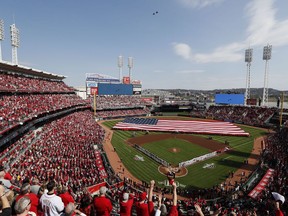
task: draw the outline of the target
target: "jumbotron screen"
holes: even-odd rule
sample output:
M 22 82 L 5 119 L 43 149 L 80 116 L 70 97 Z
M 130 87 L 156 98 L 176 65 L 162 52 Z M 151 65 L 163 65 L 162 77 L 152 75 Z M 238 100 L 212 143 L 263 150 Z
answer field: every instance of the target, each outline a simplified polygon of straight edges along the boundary
M 101 95 L 133 95 L 133 85 L 131 84 L 112 84 L 102 83 L 98 83 L 98 94 Z
M 215 94 L 215 103 L 218 104 L 223 104 L 240 105 L 244 105 L 244 94 Z

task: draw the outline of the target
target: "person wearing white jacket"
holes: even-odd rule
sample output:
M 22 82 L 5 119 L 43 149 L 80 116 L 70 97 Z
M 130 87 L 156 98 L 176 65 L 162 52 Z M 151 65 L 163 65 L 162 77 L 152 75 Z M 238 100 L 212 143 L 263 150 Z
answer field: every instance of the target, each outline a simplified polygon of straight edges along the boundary
M 61 198 L 55 194 L 55 183 L 54 181 L 50 181 L 47 185 L 47 188 L 48 192 L 43 194 L 40 199 L 41 206 L 44 214 L 46 216 L 59 216 L 63 213 L 64 207 L 64 203 L 63 203 Z

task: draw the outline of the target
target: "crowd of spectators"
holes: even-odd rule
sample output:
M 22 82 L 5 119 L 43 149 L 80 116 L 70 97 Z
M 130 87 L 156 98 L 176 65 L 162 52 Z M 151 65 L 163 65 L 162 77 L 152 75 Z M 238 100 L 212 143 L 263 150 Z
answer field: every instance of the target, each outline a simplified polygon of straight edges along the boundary
M 1 91 L 10 92 L 45 92 L 49 93 L 50 92 L 65 93 L 74 92 L 74 89 L 68 86 L 62 81 L 51 80 L 38 78 L 26 77 L 28 76 L 14 74 L 0 73 L 0 93 Z
M 14 160 L 12 161 L 3 160 L 2 163 L 5 166 L 9 161 L 10 173 L 16 177 L 14 184 L 19 184 L 24 178 L 38 178 L 40 182 L 44 182 L 52 178 L 58 182 L 69 186 L 74 191 L 76 195 L 86 187 L 101 182 L 107 175 L 101 157 L 101 147 L 104 136 L 104 131 L 94 120 L 91 111 L 85 111 L 83 112 L 77 112 L 47 124 L 37 131 L 35 136 L 30 135 L 28 141 L 30 142 L 20 142 L 18 146 L 14 146 L 5 154 Z
M 98 95 L 96 99 L 96 102 L 97 110 L 108 109 L 121 109 L 126 108 L 124 109 L 131 108 L 144 107 L 144 106 L 149 104 L 152 105 L 150 103 L 146 101 L 141 99 L 141 96 L 131 95 Z M 91 105 L 93 108 L 93 97 L 91 97 Z
M 19 124 L 20 124 L 41 114 L 76 106 L 85 105 L 87 106 L 88 104 L 84 102 L 81 98 L 74 94 L 24 94 L 20 95 L 2 95 L 0 98 L 0 132 Z
M 26 134 L 20 139 L 7 147 L 1 152 L 0 160 L 0 164 L 4 164 L 8 167 L 10 167 L 17 157 L 17 155 L 19 152 L 23 152 L 28 146 L 28 144 L 33 142 L 36 136 L 34 135 L 38 133 L 33 132 L 35 131 L 31 131 Z
M 217 120 L 230 121 L 238 123 L 242 123 L 248 125 L 258 126 L 263 127 L 267 120 L 272 117 L 277 110 L 277 108 L 261 107 L 251 106 L 253 107 L 241 106 L 231 106 L 233 105 L 221 106 L 212 105 L 210 106 L 209 106 L 208 110 L 197 112 L 191 112 L 191 115 L 195 117 L 206 118 L 216 119 Z
M 101 110 L 96 112 L 96 117 L 99 118 L 105 119 L 118 118 L 130 116 L 147 116 L 150 112 L 151 111 L 147 108 L 141 108 L 137 109 L 138 108 L 134 109 L 127 109 L 109 110 Z

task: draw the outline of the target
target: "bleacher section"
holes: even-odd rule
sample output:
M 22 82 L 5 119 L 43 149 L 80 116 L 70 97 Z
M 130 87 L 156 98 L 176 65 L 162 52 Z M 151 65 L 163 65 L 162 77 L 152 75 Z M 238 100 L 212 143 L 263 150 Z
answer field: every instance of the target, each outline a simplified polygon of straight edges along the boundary
M 191 116 L 194 117 L 207 118 L 226 121 L 244 124 L 253 126 L 266 127 L 266 125 L 277 110 L 277 108 L 273 107 L 272 108 L 266 107 L 259 107 L 237 106 L 231 106 L 229 105 L 225 106 L 221 106 L 211 105 L 208 109 L 207 111 L 202 111 L 198 112 L 194 111 L 191 112 Z

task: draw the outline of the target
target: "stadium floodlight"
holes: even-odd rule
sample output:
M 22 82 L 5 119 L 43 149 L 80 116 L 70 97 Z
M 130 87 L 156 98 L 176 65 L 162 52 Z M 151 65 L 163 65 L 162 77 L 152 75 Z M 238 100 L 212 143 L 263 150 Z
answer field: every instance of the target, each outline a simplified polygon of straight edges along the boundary
M 244 102 L 246 106 L 247 104 L 247 100 L 250 99 L 250 72 L 252 59 L 253 49 L 251 48 L 245 50 L 245 62 L 247 63 L 247 67 L 246 82 L 246 83 L 245 100 Z
M 253 49 L 251 48 L 247 49 L 245 51 L 245 62 L 250 63 L 252 62 L 252 59 Z
M 19 36 L 19 29 L 15 26 L 17 25 L 13 24 L 10 27 L 11 37 L 12 53 L 12 63 L 16 65 L 18 65 L 18 63 L 17 48 L 18 48 L 20 43 Z
M 132 82 L 132 71 L 131 71 L 133 67 L 133 58 L 132 57 L 128 57 L 128 62 L 129 74 L 130 82 Z
M 269 45 L 265 46 L 264 45 L 263 52 L 263 60 L 270 60 L 271 59 L 272 49 L 272 45 L 267 44 Z
M 3 39 L 4 41 L 4 22 L 1 18 L 0 21 L 0 63 L 2 60 L 2 48 L 1 45 Z
M 119 74 L 119 78 L 121 84 L 122 82 L 122 75 L 123 61 L 123 56 L 121 55 L 119 57 L 118 55 L 118 60 Z
M 264 82 L 263 93 L 262 106 L 266 106 L 268 102 L 268 96 L 269 98 L 268 91 L 268 76 L 269 60 L 271 59 L 272 53 L 272 45 L 267 44 L 269 45 L 265 46 L 264 45 L 263 52 L 263 60 L 265 60 L 265 67 Z

